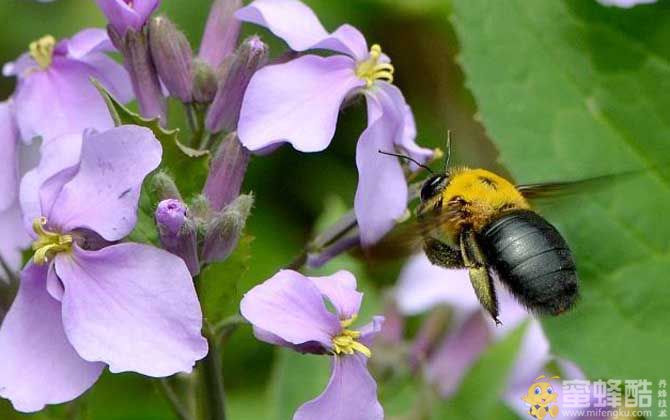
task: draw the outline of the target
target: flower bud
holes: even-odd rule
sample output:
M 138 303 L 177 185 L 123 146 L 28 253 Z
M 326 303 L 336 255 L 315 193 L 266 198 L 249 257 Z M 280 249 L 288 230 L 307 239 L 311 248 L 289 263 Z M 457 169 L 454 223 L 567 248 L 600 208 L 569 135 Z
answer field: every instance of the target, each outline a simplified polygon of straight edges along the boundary
M 254 199 L 252 195 L 241 195 L 221 212 L 210 220 L 205 229 L 205 235 L 202 253 L 202 258 L 204 262 L 209 263 L 224 261 L 232 252 L 236 247 L 246 224 L 246 221 L 253 205 Z
M 246 39 L 239 48 L 224 79 L 220 84 L 213 102 L 207 115 L 205 123 L 208 130 L 213 133 L 224 131 L 234 131 L 236 128 L 245 91 L 253 74 L 266 63 L 268 54 L 268 46 L 257 36 L 253 36 Z
M 244 146 L 242 146 L 236 133 L 231 133 L 222 142 L 218 149 L 214 159 L 211 164 L 210 171 L 207 178 L 203 192 L 214 210 L 220 210 L 230 203 L 239 195 L 249 161 L 250 153 Z
M 146 118 L 160 118 L 164 124 L 166 116 L 166 104 L 153 60 L 151 54 L 145 32 L 130 29 L 122 36 L 113 25 L 107 25 L 108 33 L 112 42 L 124 57 L 124 65 L 129 74 L 135 95 L 137 99 L 141 115 Z
M 149 25 L 149 41 L 152 57 L 159 75 L 170 94 L 185 103 L 190 103 L 193 99 L 192 91 L 193 81 L 192 59 L 193 55 L 191 47 L 184 33 L 178 30 L 174 24 L 166 17 L 161 16 L 152 18 Z
M 159 200 L 163 200 L 172 199 L 181 200 L 181 195 L 177 186 L 175 182 L 172 177 L 165 172 L 161 171 L 154 175 L 151 179 L 151 186 Z
M 206 104 L 211 103 L 216 94 L 218 83 L 216 74 L 212 67 L 203 60 L 197 58 L 193 60 L 193 86 L 192 90 L 193 94 L 193 98 L 195 102 Z
M 174 199 L 160 201 L 155 213 L 155 217 L 162 246 L 167 251 L 182 258 L 186 264 L 192 276 L 198 275 L 200 267 L 197 250 L 197 228 L 195 222 L 189 217 L 186 205 L 181 201 Z
M 234 17 L 235 11 L 242 7 L 242 0 L 215 0 L 212 6 L 206 25 L 198 55 L 204 61 L 209 64 L 212 68 L 216 68 L 221 65 L 225 57 L 233 53 L 238 43 L 241 22 Z
M 160 0 L 97 0 L 98 5 L 110 23 L 121 37 L 125 36 L 128 30 L 132 29 L 137 32 L 141 30 L 153 12 L 159 5 Z

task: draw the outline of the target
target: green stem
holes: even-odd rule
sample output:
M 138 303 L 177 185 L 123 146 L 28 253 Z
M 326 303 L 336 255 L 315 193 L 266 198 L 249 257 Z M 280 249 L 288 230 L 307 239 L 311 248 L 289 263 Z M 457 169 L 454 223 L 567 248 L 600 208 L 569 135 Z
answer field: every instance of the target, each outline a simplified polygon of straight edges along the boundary
M 158 380 L 160 385 L 160 389 L 170 404 L 173 410 L 180 420 L 193 420 L 193 416 L 191 414 L 189 410 L 182 402 L 176 392 L 173 388 L 169 378 L 162 378 Z
M 198 113 L 193 103 L 185 103 L 184 106 L 188 124 L 190 129 L 192 133 L 196 133 L 200 131 L 201 127 L 200 126 Z
M 203 419 L 210 420 L 226 420 L 225 407 L 225 390 L 223 380 L 222 364 L 221 341 L 215 334 L 207 334 L 209 346 L 209 353 L 202 362 L 201 378 L 203 385 L 205 407 Z

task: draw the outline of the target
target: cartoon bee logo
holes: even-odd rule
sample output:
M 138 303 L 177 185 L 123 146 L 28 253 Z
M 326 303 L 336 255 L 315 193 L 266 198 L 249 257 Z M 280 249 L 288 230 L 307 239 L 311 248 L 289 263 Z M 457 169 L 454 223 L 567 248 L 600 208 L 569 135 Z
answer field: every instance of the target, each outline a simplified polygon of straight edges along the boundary
M 558 398 L 558 394 L 549 382 L 538 382 L 546 377 L 543 375 L 535 379 L 535 382 L 528 389 L 527 394 L 520 398 L 529 406 L 529 414 L 534 418 L 540 420 L 544 419 L 549 414 L 553 419 L 559 414 L 559 407 L 555 404 Z M 556 376 L 551 379 L 557 379 L 560 377 Z

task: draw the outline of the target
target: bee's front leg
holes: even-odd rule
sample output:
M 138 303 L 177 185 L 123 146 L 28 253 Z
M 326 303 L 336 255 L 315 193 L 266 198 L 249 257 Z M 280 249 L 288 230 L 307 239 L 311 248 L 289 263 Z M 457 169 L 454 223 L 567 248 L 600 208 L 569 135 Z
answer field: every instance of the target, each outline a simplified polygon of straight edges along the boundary
M 460 243 L 462 258 L 467 269 L 468 267 L 470 279 L 478 299 L 482 305 L 490 314 L 497 324 L 501 324 L 498 318 L 498 303 L 494 283 L 489 271 L 485 257 L 478 244 L 474 232 L 470 229 L 462 229 L 460 237 Z

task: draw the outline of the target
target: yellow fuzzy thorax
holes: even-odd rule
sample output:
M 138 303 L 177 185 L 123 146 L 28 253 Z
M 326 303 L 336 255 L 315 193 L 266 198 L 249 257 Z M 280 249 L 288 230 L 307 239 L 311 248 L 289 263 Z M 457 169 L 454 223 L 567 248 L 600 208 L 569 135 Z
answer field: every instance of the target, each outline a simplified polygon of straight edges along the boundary
M 449 183 L 439 196 L 443 204 L 443 210 L 447 211 L 451 208 L 449 203 L 457 203 L 456 205 L 461 211 L 443 221 L 443 231 L 449 238 L 456 238 L 462 226 L 467 225 L 472 227 L 475 231 L 479 231 L 490 222 L 493 217 L 504 211 L 515 209 L 529 209 L 530 205 L 512 183 L 502 177 L 484 169 L 472 169 L 465 167 L 450 169 Z
M 452 169 L 449 183 L 442 193 L 443 201 L 448 202 L 457 197 L 462 197 L 465 201 L 479 206 L 488 207 L 492 209 L 498 209 L 506 205 L 526 209 L 530 207 L 526 200 L 513 184 L 498 175 L 483 169 L 455 168 Z

